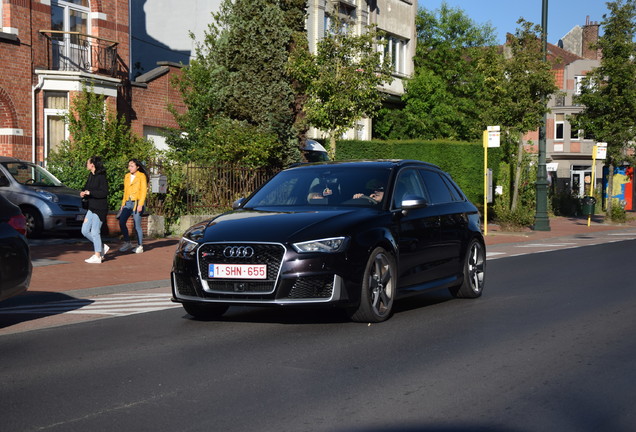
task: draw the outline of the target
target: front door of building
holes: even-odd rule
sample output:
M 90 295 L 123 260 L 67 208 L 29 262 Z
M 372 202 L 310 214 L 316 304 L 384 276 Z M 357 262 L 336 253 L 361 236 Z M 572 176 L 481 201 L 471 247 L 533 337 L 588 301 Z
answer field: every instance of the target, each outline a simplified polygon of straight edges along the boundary
M 589 166 L 573 166 L 571 170 L 571 176 L 572 194 L 582 197 L 589 194 L 590 190 L 591 174 L 592 176 L 591 167 Z

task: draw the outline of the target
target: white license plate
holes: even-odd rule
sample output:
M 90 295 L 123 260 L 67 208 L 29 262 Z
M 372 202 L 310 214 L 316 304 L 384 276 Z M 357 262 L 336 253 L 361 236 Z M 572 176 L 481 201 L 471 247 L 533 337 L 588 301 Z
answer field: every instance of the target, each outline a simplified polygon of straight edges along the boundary
M 208 278 L 215 278 L 238 279 L 267 279 L 267 265 L 261 265 L 231 264 L 209 264 Z

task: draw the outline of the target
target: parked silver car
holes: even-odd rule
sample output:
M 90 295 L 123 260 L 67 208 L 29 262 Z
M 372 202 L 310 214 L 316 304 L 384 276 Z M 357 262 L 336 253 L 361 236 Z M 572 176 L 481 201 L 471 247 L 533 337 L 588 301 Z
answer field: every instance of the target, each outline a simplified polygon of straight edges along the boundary
M 42 167 L 36 164 L 9 157 L 0 157 L 0 194 L 19 207 L 26 218 L 27 228 L 27 236 L 36 236 L 45 231 L 80 231 L 86 211 L 82 207 L 79 191 L 67 187 L 52 174 Z

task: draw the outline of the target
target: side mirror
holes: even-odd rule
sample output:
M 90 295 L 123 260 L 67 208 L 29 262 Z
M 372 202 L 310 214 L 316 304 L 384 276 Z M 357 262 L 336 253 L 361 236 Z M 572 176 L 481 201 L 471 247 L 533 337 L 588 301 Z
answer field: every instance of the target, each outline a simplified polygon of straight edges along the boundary
M 242 197 L 235 201 L 232 205 L 232 209 L 235 210 L 239 209 L 242 206 L 246 199 Z
M 425 207 L 429 204 L 426 199 L 420 196 L 407 194 L 403 198 L 401 203 L 401 207 L 404 213 L 409 210 L 421 208 Z

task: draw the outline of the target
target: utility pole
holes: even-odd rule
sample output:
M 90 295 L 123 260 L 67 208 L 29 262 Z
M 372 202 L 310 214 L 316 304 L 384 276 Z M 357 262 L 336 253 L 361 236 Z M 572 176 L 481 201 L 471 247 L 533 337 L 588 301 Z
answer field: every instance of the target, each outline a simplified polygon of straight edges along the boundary
M 539 149 L 538 168 L 536 186 L 536 210 L 534 224 L 534 230 L 539 231 L 550 231 L 550 227 L 547 209 L 547 192 L 548 186 L 546 166 L 546 133 L 547 113 L 544 115 L 542 124 L 539 129 Z M 547 62 L 547 30 L 548 8 L 548 0 L 542 0 L 542 43 L 543 61 Z M 547 103 L 546 97 L 543 103 Z

